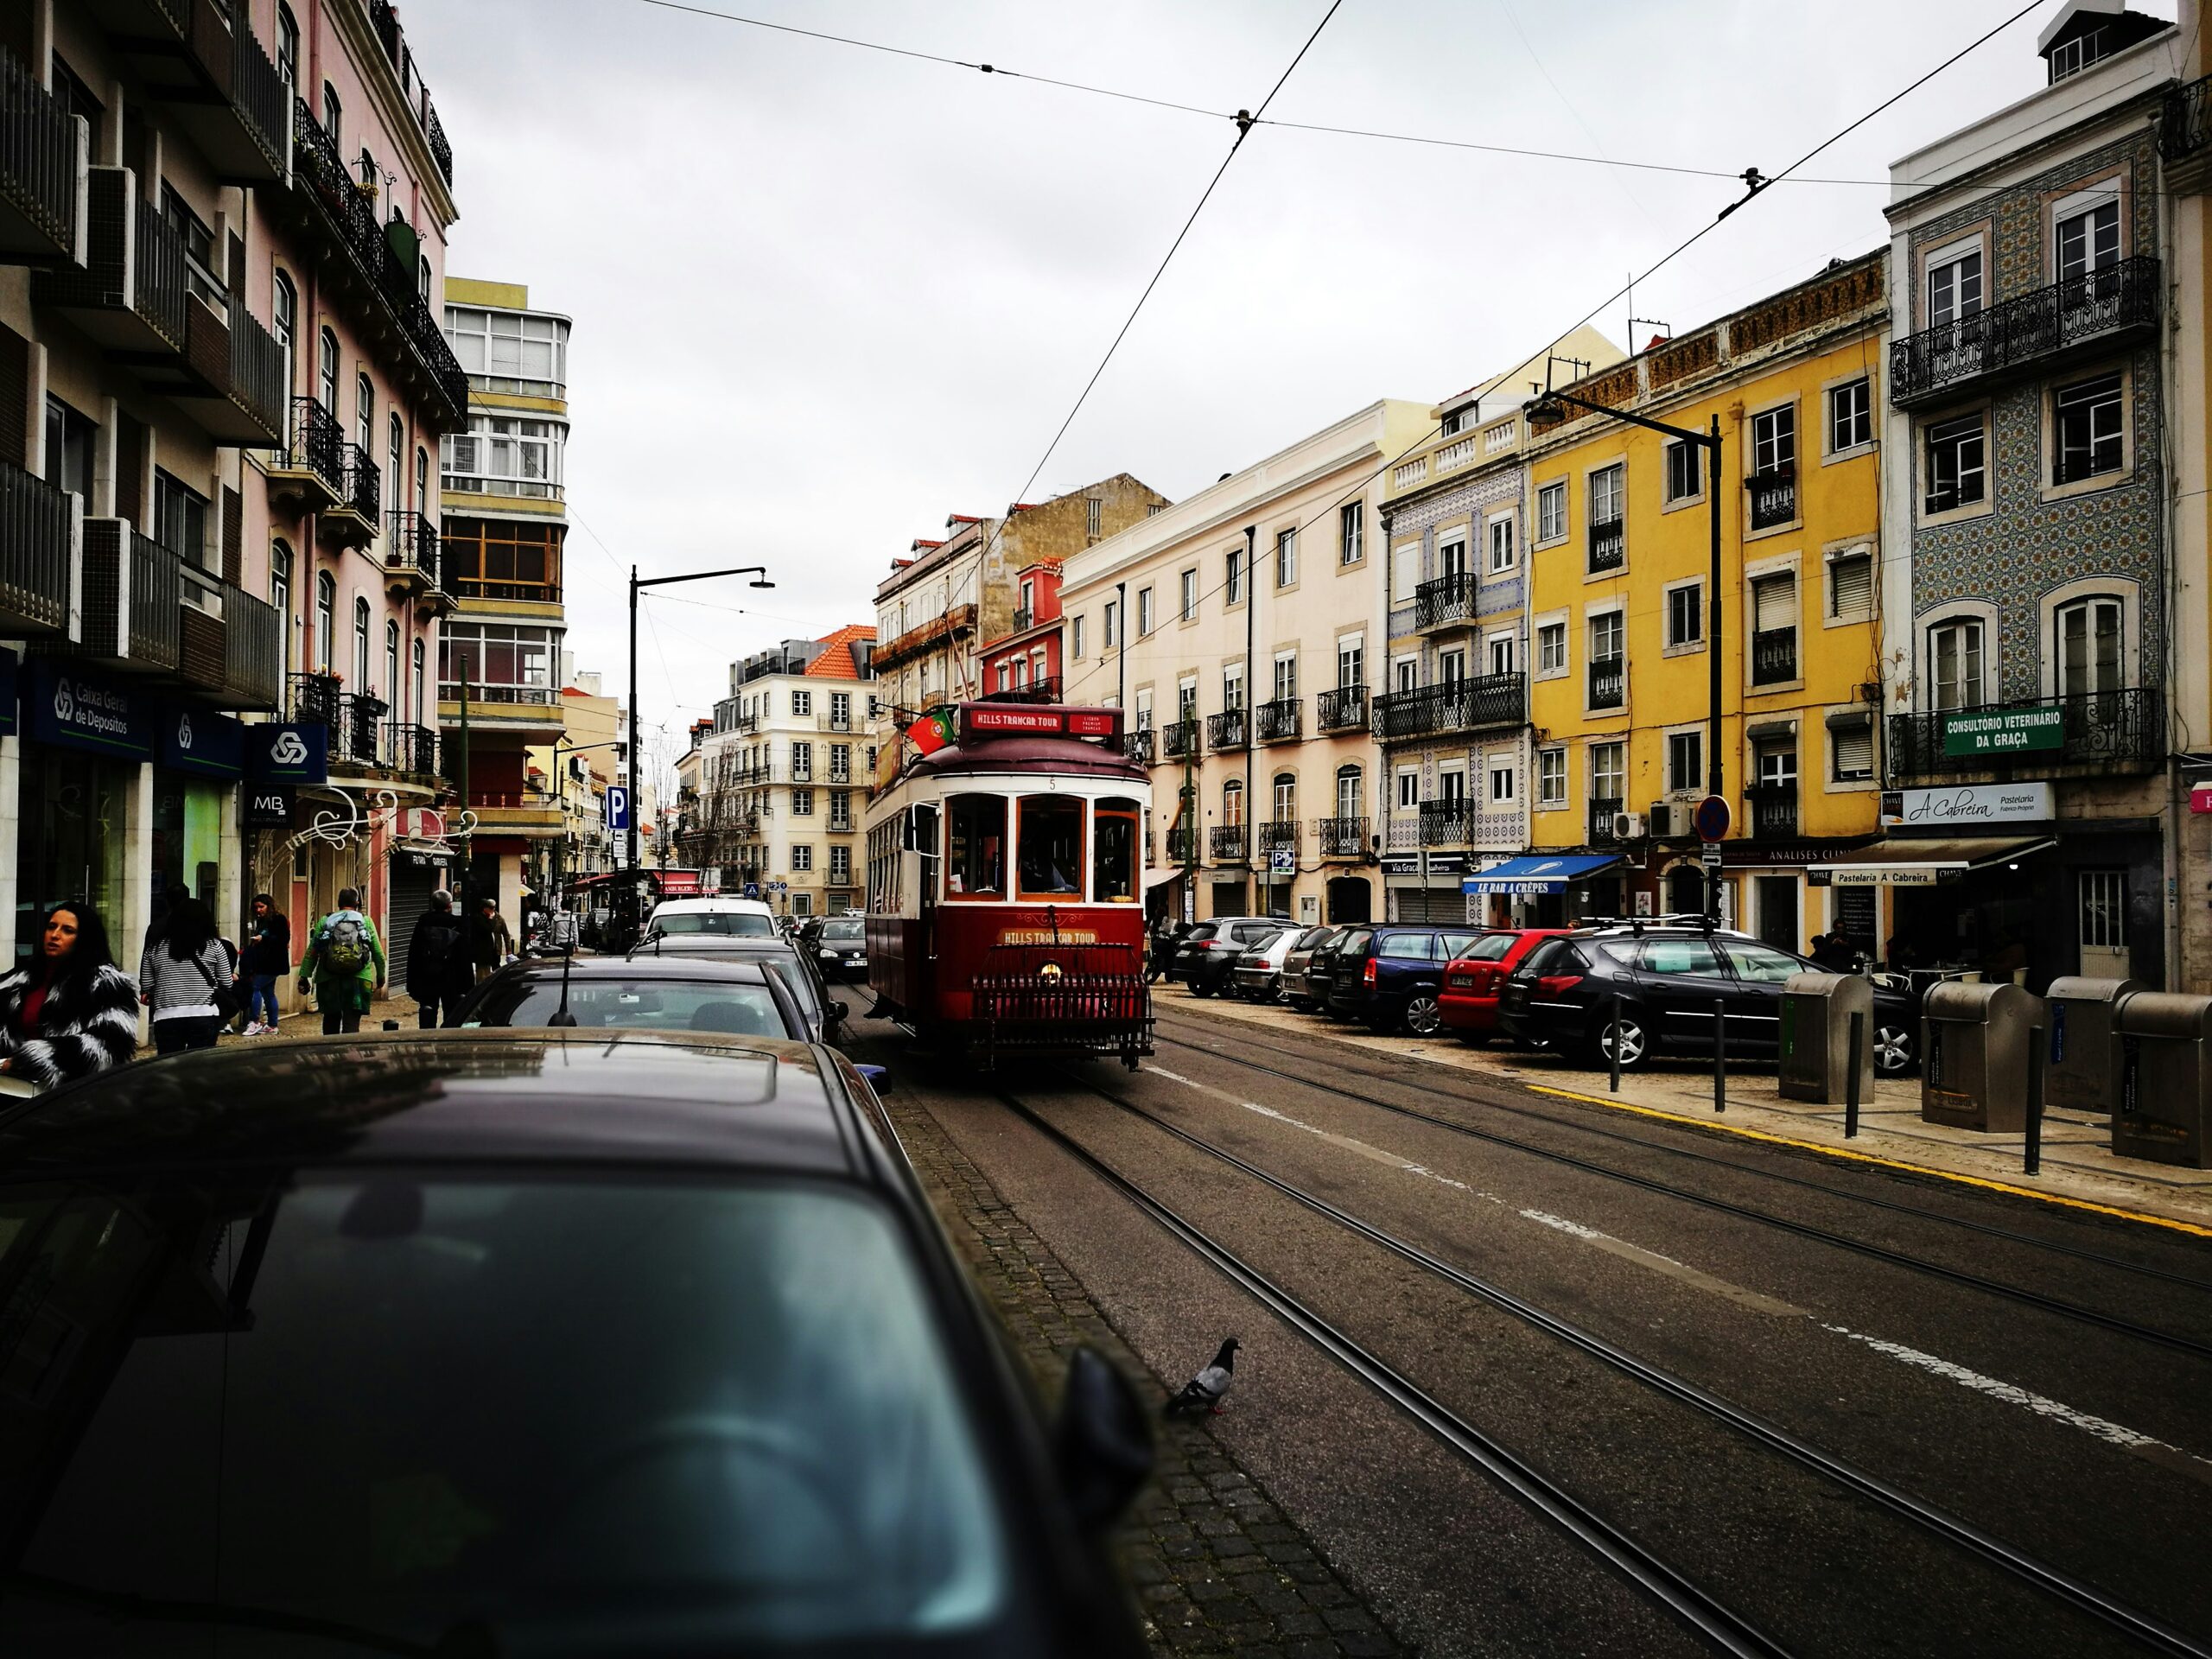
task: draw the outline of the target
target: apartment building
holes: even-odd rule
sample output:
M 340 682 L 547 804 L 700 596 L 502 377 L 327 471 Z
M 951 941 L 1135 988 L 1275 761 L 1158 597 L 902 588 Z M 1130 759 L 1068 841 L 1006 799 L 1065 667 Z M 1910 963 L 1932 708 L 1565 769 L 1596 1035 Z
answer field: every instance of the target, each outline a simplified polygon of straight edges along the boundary
M 454 207 L 451 152 L 392 8 L 380 0 L 175 0 L 129 7 L 10 0 L 0 6 L 0 508 L 17 609 L 0 630 L 28 648 L 0 654 L 7 730 L 0 748 L 0 927 L 64 896 L 89 897 L 121 940 L 140 937 L 168 889 L 198 891 L 235 927 L 253 889 L 275 892 L 299 926 L 351 884 L 386 918 L 392 867 L 441 843 L 439 754 L 421 715 L 420 672 L 447 605 L 428 558 L 437 436 L 463 416 L 467 387 L 434 320 Z
M 1058 702 L 1062 683 L 1061 569 L 1057 562 L 1043 562 L 1027 567 L 1016 574 L 1016 607 L 1004 632 L 995 636 L 985 634 L 981 644 L 978 682 L 983 696 L 1047 702 Z
M 1256 908 L 1303 920 L 1352 920 L 1380 916 L 1372 815 L 1377 760 L 1368 722 L 1369 653 L 1382 638 L 1381 584 L 1370 533 L 1388 464 L 1433 429 L 1427 404 L 1380 401 L 1077 554 L 1062 565 L 1063 701 L 1127 707 L 1131 753 L 1152 766 L 1155 821 L 1147 830 L 1147 899 L 1154 911 L 1187 917 L 1249 913 Z
M 1528 717 L 1529 652 L 1522 404 L 1556 368 L 1570 377 L 1620 361 L 1621 349 L 1586 325 L 1535 359 L 1446 399 L 1433 411 L 1433 433 L 1390 467 L 1379 518 L 1385 547 L 1387 654 L 1373 703 L 1373 727 L 1383 753 L 1376 808 L 1389 919 L 1455 921 L 1504 913 L 1497 902 L 1469 905 L 1463 881 L 1488 861 L 1528 848 L 1530 768 Z
M 766 899 L 781 914 L 838 914 L 861 902 L 864 873 L 858 845 L 865 793 L 876 766 L 879 687 L 872 661 L 875 629 L 853 624 L 817 640 L 791 640 L 730 666 L 730 696 L 716 704 L 712 732 L 702 745 L 697 827 L 686 855 L 720 871 L 721 891 Z
M 1720 844 L 1720 914 L 1782 949 L 1802 951 L 1814 933 L 1840 931 L 1870 954 L 1887 938 L 1876 887 L 1829 880 L 1875 836 L 1878 805 L 1876 573 L 1881 563 L 1877 410 L 1888 319 L 1885 253 L 1878 251 L 1561 388 L 1578 398 L 1696 433 L 1720 431 L 1719 637 L 1712 593 L 1713 486 L 1702 448 L 1579 404 L 1538 403 L 1522 415 L 1529 499 L 1534 761 L 1530 849 L 1583 856 L 1545 893 L 1519 893 L 1520 913 L 1532 920 L 1704 912 L 1707 879 L 1689 812 L 1709 791 L 1713 652 L 1719 652 L 1719 776 L 1733 820 Z
M 442 584 L 456 603 L 442 630 L 439 669 L 439 718 L 448 751 L 459 744 L 459 683 L 466 672 L 471 696 L 467 760 L 474 892 L 497 893 L 505 914 L 519 915 L 524 888 L 538 892 L 552 875 L 552 844 L 566 832 L 567 815 L 554 773 L 571 759 L 565 741 L 557 763 L 550 747 L 568 732 L 558 669 L 565 635 L 563 560 L 567 526 L 564 476 L 569 423 L 565 368 L 571 320 L 531 304 L 526 285 L 450 277 L 445 286 L 445 334 L 468 376 L 471 403 L 467 427 L 443 438 Z

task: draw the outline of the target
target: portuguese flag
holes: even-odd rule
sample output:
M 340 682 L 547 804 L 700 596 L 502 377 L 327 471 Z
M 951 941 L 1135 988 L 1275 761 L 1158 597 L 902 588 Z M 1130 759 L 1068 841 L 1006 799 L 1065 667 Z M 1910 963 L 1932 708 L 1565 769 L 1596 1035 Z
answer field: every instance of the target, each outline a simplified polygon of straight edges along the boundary
M 920 754 L 927 755 L 951 743 L 955 735 L 955 718 L 951 710 L 939 708 L 924 715 L 906 729 L 906 735 L 916 747 Z

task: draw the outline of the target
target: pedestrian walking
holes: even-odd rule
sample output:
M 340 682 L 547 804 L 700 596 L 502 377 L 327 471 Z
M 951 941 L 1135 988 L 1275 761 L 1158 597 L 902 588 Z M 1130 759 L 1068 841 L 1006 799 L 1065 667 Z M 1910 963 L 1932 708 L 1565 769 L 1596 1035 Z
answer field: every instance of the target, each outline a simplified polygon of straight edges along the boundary
M 66 900 L 49 911 L 41 931 L 38 953 L 29 964 L 0 976 L 0 1071 L 43 1090 L 131 1061 L 138 1043 L 138 1002 L 136 985 L 112 959 L 105 924 L 91 906 Z
M 273 1033 L 278 1030 L 279 1015 L 275 985 L 292 969 L 289 919 L 277 909 L 271 894 L 261 893 L 253 899 L 247 942 L 239 959 L 238 979 L 246 988 L 247 1036 Z
M 357 1032 L 386 975 L 386 956 L 373 924 L 360 910 L 358 890 L 346 887 L 338 894 L 338 906 L 316 925 L 298 969 L 301 991 L 312 988 L 322 1015 L 324 1034 Z
M 206 902 L 188 893 L 172 901 L 159 938 L 143 951 L 139 969 L 139 1000 L 151 1010 L 151 1028 L 158 1056 L 215 1046 L 222 1026 L 236 1011 L 233 968 Z
M 460 917 L 454 912 L 452 893 L 440 888 L 431 894 L 430 909 L 419 918 L 409 943 L 405 980 L 408 995 L 418 1002 L 421 1029 L 457 1025 L 461 1007 L 470 993 L 474 977 Z
M 476 979 L 480 982 L 515 955 L 513 937 L 504 917 L 499 913 L 496 898 L 487 895 L 480 899 L 474 934 L 474 959 Z

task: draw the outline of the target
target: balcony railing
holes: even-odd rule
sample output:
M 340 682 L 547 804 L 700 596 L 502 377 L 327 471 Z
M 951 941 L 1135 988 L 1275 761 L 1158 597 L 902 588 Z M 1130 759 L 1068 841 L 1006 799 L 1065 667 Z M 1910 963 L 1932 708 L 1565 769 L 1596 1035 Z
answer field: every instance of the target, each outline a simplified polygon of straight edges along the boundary
M 341 486 L 336 506 L 356 515 L 373 529 L 378 520 L 381 494 L 380 473 L 377 463 L 357 445 L 347 442 L 344 448 Z
M 425 588 L 436 588 L 440 582 L 440 543 L 438 529 L 423 513 L 411 510 L 394 512 L 388 515 L 390 525 L 385 557 L 388 572 L 417 577 Z
M 458 598 L 503 602 L 561 603 L 563 592 L 559 582 L 518 582 L 485 580 L 479 577 L 457 575 L 448 572 L 442 583 L 443 589 Z
M 1033 626 L 1036 619 L 1033 608 L 1023 607 L 1014 611 L 1011 620 L 1010 633 L 1016 634 L 1026 632 Z
M 1754 631 L 1752 637 L 1751 683 L 1756 686 L 1789 683 L 1798 679 L 1796 627 L 1788 627 Z
M 1129 759 L 1141 764 L 1151 764 L 1154 758 L 1154 733 L 1153 728 L 1144 727 L 1126 733 L 1124 736 L 1125 751 Z
M 1369 725 L 1367 690 L 1363 685 L 1350 685 L 1321 691 L 1316 699 L 1317 730 L 1325 733 L 1362 729 Z
M 1625 557 L 1624 524 L 1620 518 L 1604 523 L 1592 523 L 1588 531 L 1588 569 L 1593 573 L 1617 569 L 1624 565 Z
M 1294 849 L 1299 845 L 1301 836 L 1302 824 L 1295 818 L 1263 821 L 1255 826 L 1256 846 L 1265 852 L 1285 847 Z
M 1625 661 L 1623 656 L 1592 658 L 1589 666 L 1589 706 L 1594 709 L 1611 709 L 1624 708 L 1625 698 Z
M 1233 709 L 1209 717 L 1207 721 L 1207 741 L 1209 748 L 1217 751 L 1243 748 L 1246 741 L 1246 712 L 1242 709 Z
M 1160 728 L 1160 747 L 1161 758 L 1166 760 L 1184 759 L 1196 754 L 1198 745 L 1198 723 L 1194 718 L 1173 723 Z
M 1256 711 L 1256 730 L 1258 741 L 1266 743 L 1298 739 L 1302 734 L 1302 700 L 1295 696 L 1278 699 L 1260 705 Z
M 286 397 L 284 350 L 270 333 L 247 309 L 241 296 L 233 294 L 229 305 L 226 370 L 221 384 L 209 389 L 220 391 L 237 412 L 205 423 L 218 437 L 227 437 L 245 447 L 264 448 L 281 447 L 284 442 Z
M 1419 831 L 1421 843 L 1426 846 L 1465 844 L 1473 838 L 1478 811 L 1473 801 L 1465 798 L 1424 803 L 1420 806 Z
M 283 619 L 274 607 L 226 582 L 222 588 L 225 631 L 224 707 L 273 711 L 280 706 L 283 690 Z
M 1011 685 L 1004 689 L 987 693 L 983 700 L 988 702 L 1045 704 L 1059 702 L 1062 682 L 1059 677 L 1046 677 L 1022 685 Z
M 1472 571 L 1459 571 L 1418 584 L 1414 594 L 1414 626 L 1417 631 L 1466 625 L 1476 619 L 1478 582 Z
M 404 722 L 392 722 L 387 731 L 389 764 L 393 770 L 426 779 L 442 776 L 439 762 L 439 733 L 429 728 Z
M 1756 839 L 1793 838 L 1798 835 L 1798 788 L 1795 783 L 1751 785 L 1745 791 L 1749 811 L 1751 833 Z
M 1931 711 L 1891 716 L 1888 729 L 1889 760 L 1893 779 L 1900 782 L 1955 772 L 2071 766 L 2107 768 L 2163 765 L 2168 751 L 2164 698 L 2159 688 L 2138 688 L 2050 699 L 2027 699 L 1945 712 Z M 1993 715 L 2056 709 L 2059 744 L 1956 754 L 1946 753 L 1946 722 L 1961 714 Z
M 79 503 L 69 493 L 6 461 L 0 461 L 0 623 L 8 633 L 57 633 L 67 631 L 74 575 L 81 554 Z
M 175 670 L 181 663 L 183 576 L 178 556 L 150 538 L 134 531 L 130 540 L 130 581 L 128 623 L 129 659 L 134 664 L 162 670 Z
M 1745 481 L 1749 496 L 1751 528 L 1757 531 L 1789 524 L 1796 517 L 1796 484 L 1795 470 L 1793 467 L 1751 476 Z
M 1616 816 L 1623 810 L 1624 803 L 1621 798 L 1592 798 L 1589 804 L 1589 845 L 1607 846 L 1617 844 L 1617 838 L 1614 833 Z
M 26 257 L 43 260 L 73 261 L 78 252 L 79 213 L 78 188 L 84 162 L 77 124 L 44 89 L 38 77 L 14 54 L 0 47 L 0 255 Z
M 2160 316 L 2159 267 L 2156 257 L 2139 256 L 2073 276 L 1908 337 L 1891 345 L 1891 396 L 1901 406 L 1923 402 L 1990 375 L 2037 365 L 2084 344 L 2109 345 L 2119 336 L 2154 328 Z
M 339 420 L 314 397 L 296 397 L 292 399 L 289 442 L 279 462 L 282 470 L 312 480 L 330 502 L 340 499 L 344 492 L 346 442 Z
M 391 764 L 380 740 L 384 734 L 383 720 L 389 705 L 371 693 L 347 693 L 338 697 L 337 720 L 331 728 L 330 757 L 334 762 L 342 761 L 356 767 L 383 769 Z
M 819 731 L 832 734 L 851 734 L 855 728 L 855 717 L 849 709 L 842 715 L 832 712 L 825 712 L 817 716 L 817 725 Z M 751 726 L 740 728 L 751 730 Z
M 1364 857 L 1369 849 L 1370 821 L 1364 815 L 1317 818 L 1315 824 L 1318 852 L 1324 860 Z
M 289 717 L 295 724 L 318 724 L 334 728 L 338 724 L 342 690 L 341 683 L 336 676 L 315 672 L 293 674 L 289 677 Z
M 1246 828 L 1242 825 L 1214 826 L 1209 832 L 1208 839 L 1211 855 L 1217 861 L 1244 862 L 1248 857 L 1248 840 Z
M 1195 861 L 1198 844 L 1195 831 L 1188 828 L 1171 827 L 1166 830 L 1164 841 L 1166 861 L 1172 864 L 1188 864 Z
M 2205 181 L 2204 165 L 2212 146 L 2212 108 L 2208 108 L 2208 89 L 2212 87 L 2212 78 L 2205 78 L 2177 87 L 2166 93 L 2162 115 L 2158 149 L 2167 164 L 2168 183 L 2184 189 L 2201 188 Z
M 370 0 L 371 19 L 387 56 L 401 82 L 403 92 L 421 125 L 434 160 L 448 186 L 453 183 L 453 158 L 450 144 L 443 131 L 428 88 L 419 77 L 391 0 Z
M 1527 715 L 1526 678 L 1517 672 L 1446 682 L 1414 690 L 1389 694 L 1374 699 L 1376 734 L 1386 741 L 1522 724 Z

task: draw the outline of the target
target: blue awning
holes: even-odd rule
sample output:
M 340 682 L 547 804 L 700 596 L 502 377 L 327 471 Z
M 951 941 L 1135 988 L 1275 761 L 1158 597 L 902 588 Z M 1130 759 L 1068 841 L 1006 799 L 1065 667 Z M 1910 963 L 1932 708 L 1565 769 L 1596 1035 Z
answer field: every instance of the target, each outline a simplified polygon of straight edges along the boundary
M 1621 862 L 1616 855 L 1529 855 L 1513 858 L 1462 880 L 1463 893 L 1471 895 L 1492 894 L 1524 895 L 1560 893 L 1569 885 Z

